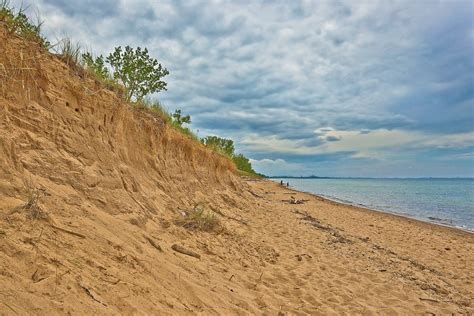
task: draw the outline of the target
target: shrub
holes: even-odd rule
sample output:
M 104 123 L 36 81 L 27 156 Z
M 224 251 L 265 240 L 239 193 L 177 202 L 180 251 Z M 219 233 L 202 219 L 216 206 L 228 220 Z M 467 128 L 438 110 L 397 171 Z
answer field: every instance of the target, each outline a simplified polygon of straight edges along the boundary
M 178 109 L 170 116 L 171 118 L 171 126 L 183 134 L 184 134 L 196 141 L 199 141 L 199 137 L 187 127 L 183 126 L 183 124 L 189 124 L 191 123 L 191 119 L 190 115 L 187 115 L 183 116 L 180 109 Z
M 136 101 L 140 101 L 146 96 L 152 93 L 166 90 L 166 83 L 160 79 L 169 74 L 168 70 L 160 65 L 157 60 L 150 57 L 146 48 L 142 50 L 139 46 L 134 51 L 130 46 L 126 46 L 124 51 L 121 47 L 116 47 L 114 52 L 106 58 L 106 62 L 110 64 L 113 69 L 112 77 L 125 86 L 126 90 L 125 101 L 131 101 L 133 97 Z
M 110 80 L 111 78 L 109 71 L 105 63 L 104 57 L 102 55 L 98 56 L 94 59 L 93 55 L 91 53 L 87 52 L 87 53 L 82 54 L 82 61 L 86 69 L 90 71 L 94 74 L 100 79 L 104 81 L 106 80 Z
M 189 124 L 191 123 L 191 119 L 190 115 L 185 115 L 184 117 L 181 113 L 181 109 L 177 109 L 171 116 L 174 124 L 180 127 L 182 127 L 183 124 Z
M 157 114 L 167 123 L 173 128 L 183 134 L 196 141 L 200 141 L 198 137 L 192 130 L 182 125 L 191 123 L 191 119 L 189 115 L 182 117 L 180 109 L 176 110 L 174 114 L 168 113 L 164 106 L 158 101 L 149 98 L 145 98 L 135 103 L 137 108 L 147 111 L 151 113 Z
M 93 76 L 97 80 L 101 82 L 105 87 L 111 91 L 115 92 L 121 99 L 124 99 L 126 94 L 126 90 L 124 86 L 113 79 L 106 64 L 103 55 L 95 57 L 89 52 L 82 54 L 81 58 L 82 64 L 87 72 Z
M 234 156 L 234 151 L 235 149 L 233 140 L 229 139 L 222 138 L 215 136 L 208 136 L 200 140 L 202 143 L 213 150 L 227 156 L 231 158 Z
M 253 169 L 249 159 L 242 154 L 234 154 L 235 149 L 233 140 L 229 139 L 222 138 L 217 136 L 208 136 L 201 139 L 201 143 L 202 143 L 209 148 L 232 159 L 233 162 L 238 170 L 247 175 L 254 176 L 263 177 L 263 175 L 256 173 Z
M 242 154 L 237 154 L 239 155 L 235 155 L 232 159 L 237 168 L 238 169 L 245 172 L 253 174 L 256 174 L 256 172 L 254 171 L 250 162 L 249 159 Z

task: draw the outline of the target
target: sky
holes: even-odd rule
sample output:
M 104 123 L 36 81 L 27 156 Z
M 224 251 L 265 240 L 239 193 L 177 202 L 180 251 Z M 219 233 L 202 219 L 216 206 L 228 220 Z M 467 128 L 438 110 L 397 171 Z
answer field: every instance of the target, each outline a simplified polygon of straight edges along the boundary
M 22 0 L 10 2 L 15 8 L 22 2 L 33 16 L 37 14 L 44 20 L 43 32 L 52 42 L 68 37 L 94 53 L 107 55 L 117 46 L 147 47 L 151 55 L 171 72 L 166 78 L 168 89 L 155 95 L 171 112 L 178 108 L 192 117 L 191 129 L 200 136 L 213 135 L 234 139 L 238 152 L 249 157 L 256 171 L 269 175 L 303 175 L 369 177 L 474 177 L 474 2 L 453 0 L 387 1 L 368 0 L 312 1 L 192 1 L 121 0 L 117 1 Z

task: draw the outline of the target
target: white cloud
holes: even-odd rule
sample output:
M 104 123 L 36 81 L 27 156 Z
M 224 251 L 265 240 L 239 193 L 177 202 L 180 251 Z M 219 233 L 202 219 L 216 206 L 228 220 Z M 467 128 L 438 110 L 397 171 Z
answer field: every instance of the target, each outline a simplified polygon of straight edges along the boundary
M 448 135 L 436 135 L 426 134 L 419 132 L 403 130 L 392 130 L 382 129 L 374 130 L 368 133 L 361 133 L 361 131 L 356 131 L 336 130 L 330 127 L 315 129 L 315 137 L 321 140 L 321 144 L 314 146 L 307 146 L 300 140 L 294 141 L 286 139 L 281 139 L 274 135 L 266 137 L 262 137 L 255 135 L 249 135 L 242 140 L 242 144 L 246 145 L 252 150 L 273 152 L 300 155 L 312 155 L 331 154 L 351 152 L 353 158 L 381 158 L 380 152 L 390 150 L 396 151 L 401 150 L 410 150 L 410 148 L 464 148 L 474 145 L 474 132 Z M 337 141 L 327 141 L 328 135 L 340 140 Z M 384 157 L 388 154 L 385 152 Z
M 301 172 L 301 170 L 304 170 L 305 166 L 301 164 L 295 163 L 290 163 L 282 159 L 274 159 L 276 160 L 268 159 L 260 159 L 262 160 L 249 159 L 253 167 L 260 172 L 267 174 L 289 175 L 296 172 Z

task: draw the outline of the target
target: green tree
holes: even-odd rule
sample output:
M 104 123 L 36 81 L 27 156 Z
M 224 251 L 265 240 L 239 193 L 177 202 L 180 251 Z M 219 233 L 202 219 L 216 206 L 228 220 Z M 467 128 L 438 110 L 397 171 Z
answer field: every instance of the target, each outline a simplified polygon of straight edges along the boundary
M 215 136 L 208 136 L 202 139 L 201 138 L 201 142 L 208 147 L 212 148 L 214 150 L 219 152 L 232 158 L 233 157 L 235 148 L 234 149 L 234 144 L 233 140 L 229 139 L 222 138 Z
M 134 50 L 130 46 L 126 46 L 124 51 L 120 45 L 114 49 L 116 50 L 106 58 L 106 62 L 113 68 L 113 78 L 125 86 L 126 90 L 125 100 L 130 101 L 134 98 L 136 102 L 142 100 L 146 95 L 164 90 L 166 90 L 167 83 L 161 80 L 165 76 L 169 74 L 168 70 L 161 65 L 157 60 L 150 57 L 146 48 L 143 50 L 139 47 Z
M 256 172 L 254 171 L 250 162 L 249 159 L 242 154 L 237 154 L 239 155 L 235 155 L 232 159 L 237 168 L 238 169 L 248 173 L 256 174 Z
M 102 55 L 98 56 L 94 59 L 91 53 L 87 52 L 88 53 L 82 54 L 82 59 L 86 68 L 91 70 L 93 72 L 100 78 L 104 80 L 106 80 L 110 78 L 110 74 L 108 69 L 105 63 L 104 57 Z
M 189 124 L 191 123 L 191 119 L 190 115 L 187 115 L 183 116 L 181 110 L 182 109 L 177 109 L 171 116 L 172 118 L 172 122 L 176 125 L 180 127 L 182 127 L 182 126 L 184 123 Z

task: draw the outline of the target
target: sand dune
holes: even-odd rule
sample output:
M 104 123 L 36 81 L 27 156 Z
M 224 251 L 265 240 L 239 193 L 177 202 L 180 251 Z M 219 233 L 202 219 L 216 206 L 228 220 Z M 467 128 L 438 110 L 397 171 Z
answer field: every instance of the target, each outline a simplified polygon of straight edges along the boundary
M 273 182 L 240 178 L 229 161 L 171 129 L 158 118 L 131 108 L 98 83 L 22 39 L 9 36 L 0 27 L 0 62 L 3 66 L 0 87 L 0 314 L 13 315 L 22 314 L 242 314 L 376 314 L 473 313 L 473 235 L 466 232 L 339 204 L 283 188 Z M 197 206 L 215 213 L 220 223 L 207 233 L 181 223 Z M 302 204 L 289 204 L 290 196 L 308 201 Z

